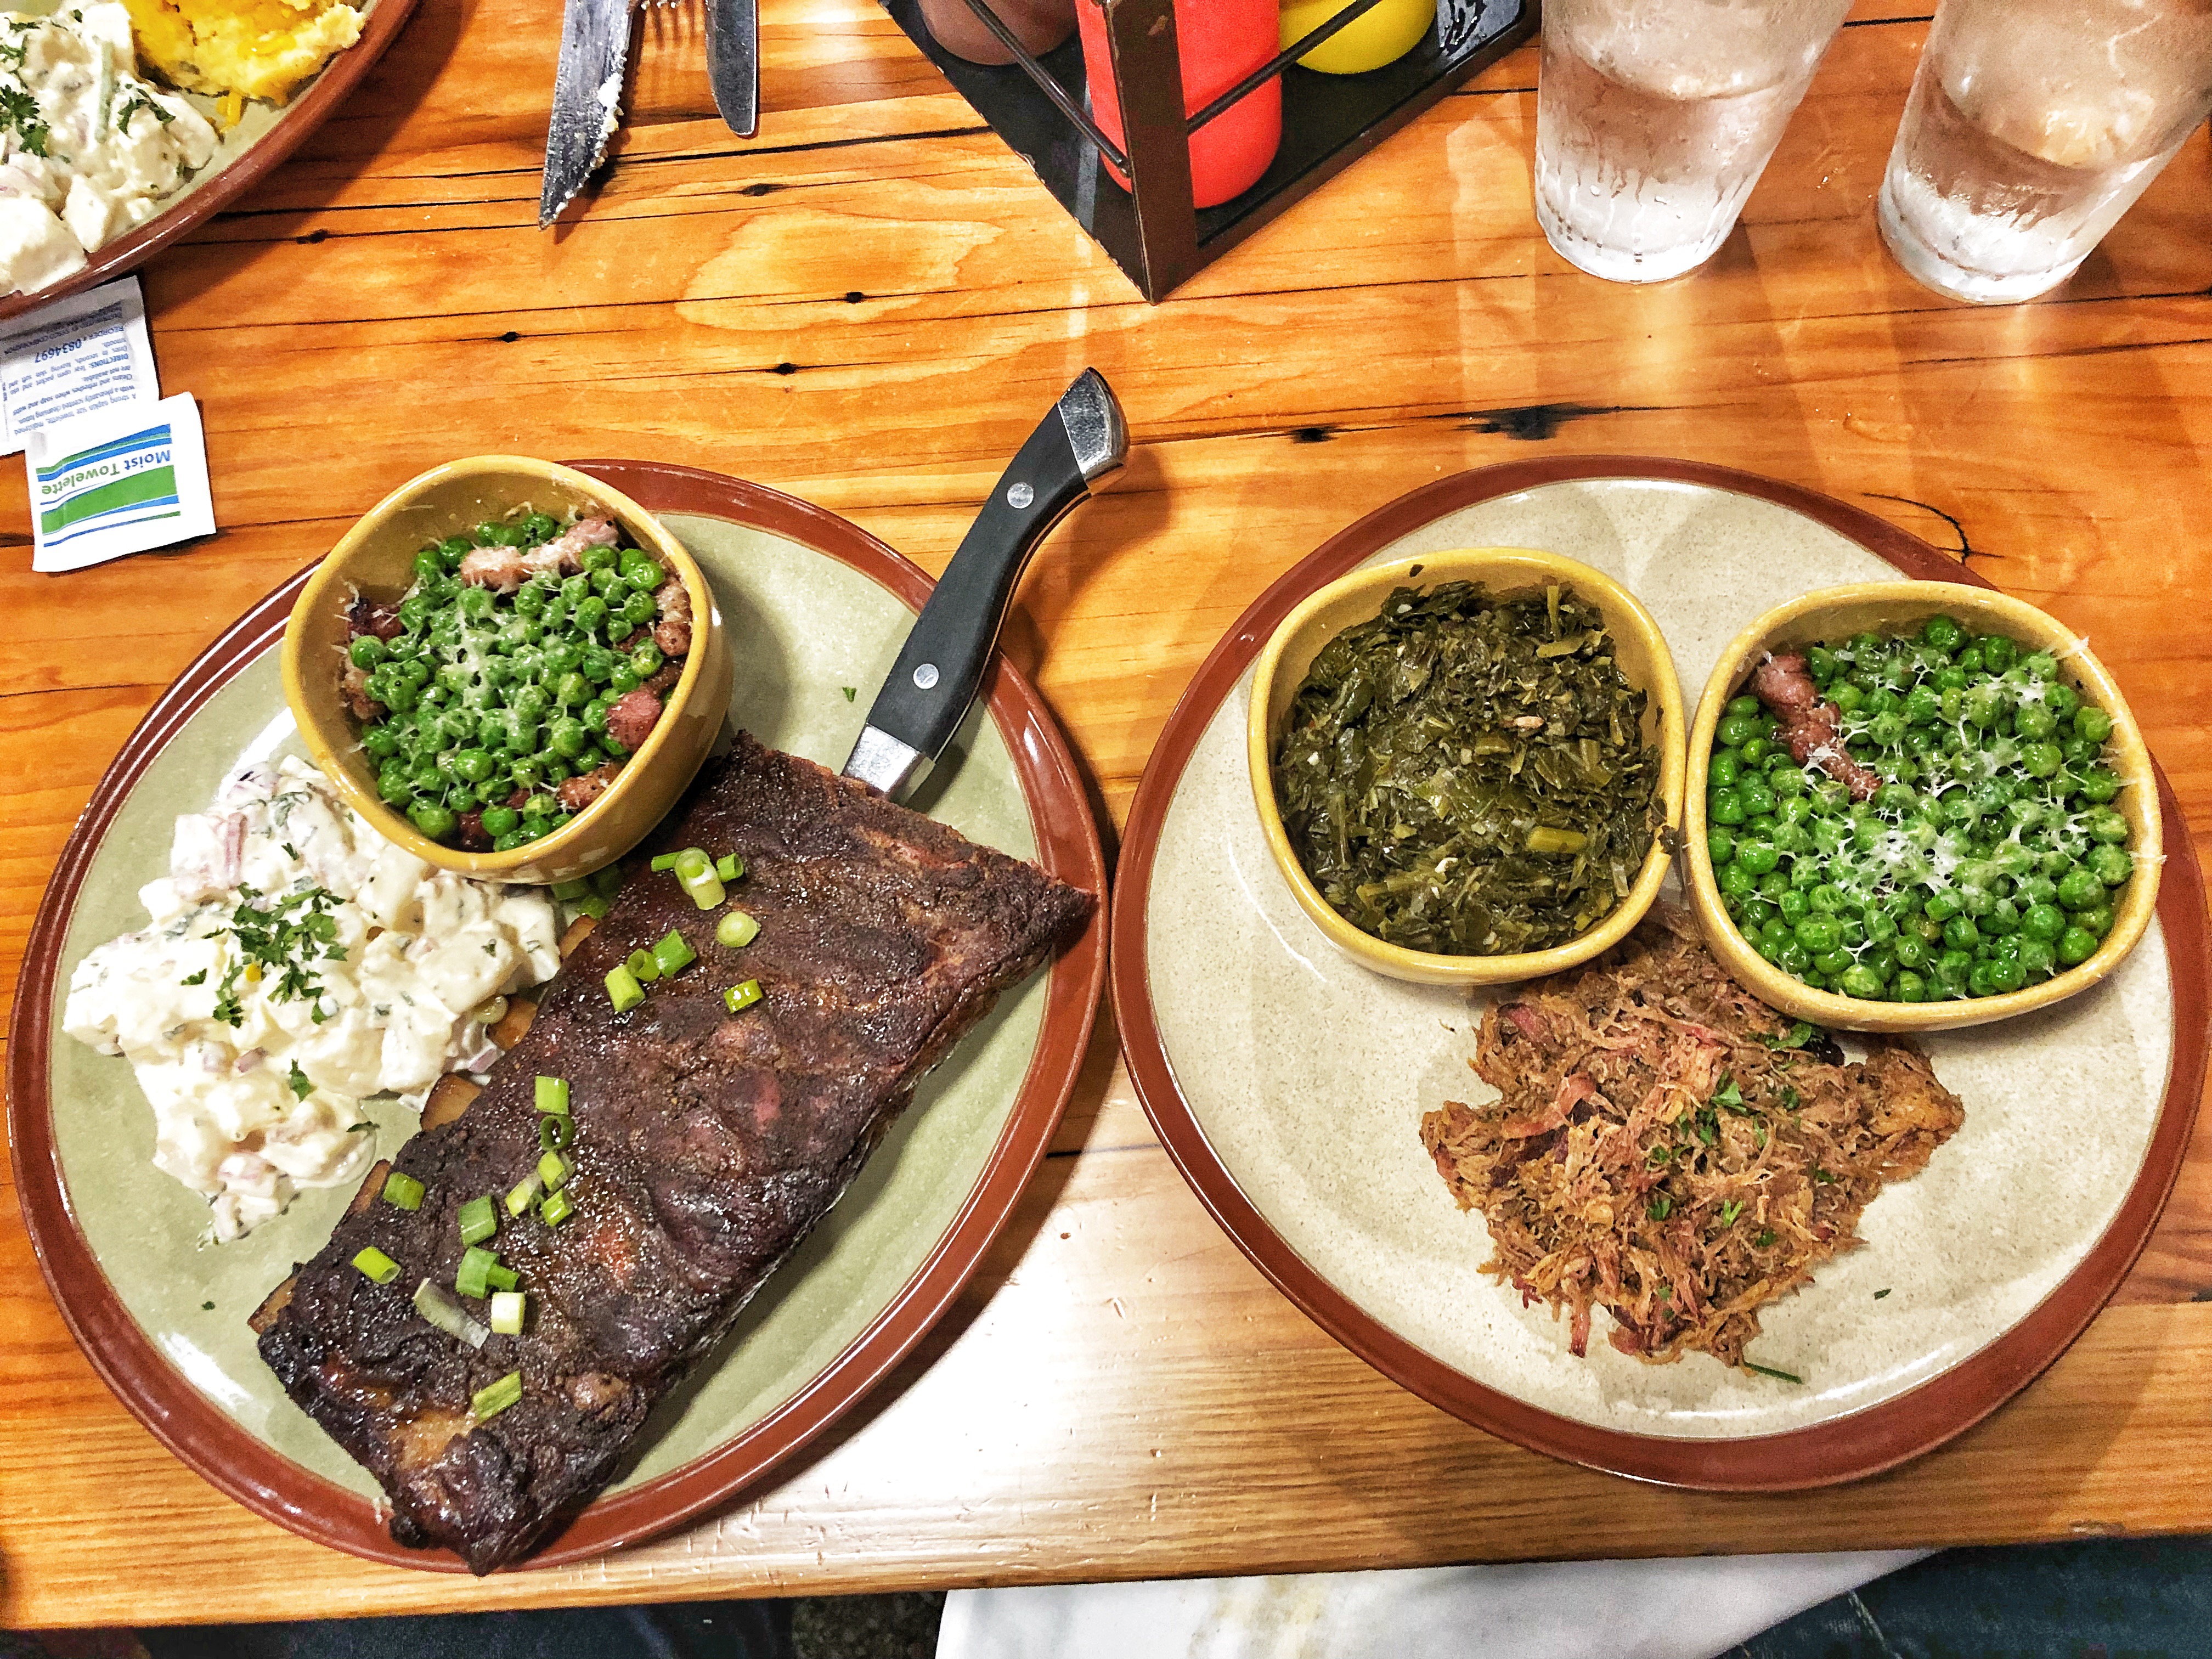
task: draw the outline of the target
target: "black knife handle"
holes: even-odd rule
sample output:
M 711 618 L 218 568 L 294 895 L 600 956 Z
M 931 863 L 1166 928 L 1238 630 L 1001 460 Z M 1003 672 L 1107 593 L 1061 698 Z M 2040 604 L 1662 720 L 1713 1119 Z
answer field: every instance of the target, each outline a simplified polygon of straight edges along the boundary
M 1051 527 L 1089 493 L 1060 407 L 1054 406 L 1005 471 L 920 615 L 866 722 L 933 760 L 953 737 L 980 685 L 1012 595 L 1031 555 Z

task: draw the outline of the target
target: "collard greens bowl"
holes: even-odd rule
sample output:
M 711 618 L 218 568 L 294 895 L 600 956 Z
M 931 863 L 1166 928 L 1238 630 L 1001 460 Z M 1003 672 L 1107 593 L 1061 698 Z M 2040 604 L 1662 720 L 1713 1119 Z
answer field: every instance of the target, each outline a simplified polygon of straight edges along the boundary
M 1669 648 L 1648 610 L 1628 591 L 1597 569 L 1553 553 L 1531 550 L 1489 548 L 1443 551 L 1358 569 L 1316 592 L 1284 620 L 1255 661 L 1248 722 L 1248 760 L 1253 799 L 1271 855 L 1302 909 L 1337 947 L 1362 964 L 1393 978 L 1431 984 L 1467 986 L 1501 984 L 1555 973 L 1586 962 L 1626 937 L 1655 902 L 1669 863 L 1668 848 L 1683 812 L 1686 751 L 1681 696 Z M 1498 596 L 1555 584 L 1571 589 L 1602 613 L 1619 663 L 1632 684 L 1646 694 L 1643 735 L 1661 756 L 1658 804 L 1663 820 L 1631 890 L 1596 926 L 1568 943 L 1540 951 L 1475 957 L 1423 951 L 1386 942 L 1355 927 L 1331 907 L 1306 873 L 1288 837 L 1276 802 L 1273 763 L 1275 739 L 1314 659 L 1339 633 L 1376 617 L 1391 590 L 1409 586 L 1426 587 L 1456 580 L 1478 581 Z

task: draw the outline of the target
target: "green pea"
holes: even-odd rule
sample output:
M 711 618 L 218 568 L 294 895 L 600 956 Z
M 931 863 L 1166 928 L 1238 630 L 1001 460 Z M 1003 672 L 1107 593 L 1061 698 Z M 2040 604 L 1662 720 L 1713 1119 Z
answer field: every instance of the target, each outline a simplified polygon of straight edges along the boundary
M 2092 848 L 2085 860 L 2086 867 L 2101 884 L 2109 888 L 2116 888 L 2126 883 L 2132 876 L 2133 860 L 2131 854 L 2123 848 L 2103 843 Z
M 2021 915 L 2019 930 L 2027 939 L 2048 944 L 2055 942 L 2063 935 L 2066 924 L 2063 913 L 2054 905 L 2046 902 L 2030 905 Z
M 1742 842 L 1736 850 L 1736 864 L 1753 876 L 1761 876 L 1775 870 L 1779 862 L 1781 854 L 1771 842 L 1753 840 Z
M 2056 952 L 2058 962 L 2067 967 L 2075 966 L 2087 959 L 2099 947 L 2098 935 L 2079 927 L 2069 927 L 2057 943 Z
M 513 601 L 513 608 L 519 616 L 527 618 L 541 616 L 546 607 L 549 597 L 549 587 L 542 578 L 534 578 L 526 581 L 517 590 Z
M 1856 907 L 1841 888 L 1831 882 L 1822 882 L 1814 887 L 1808 896 L 1811 909 L 1815 913 L 1833 916 L 1838 916 L 1856 910 Z
M 1958 622 L 1946 615 L 1936 614 L 1923 620 L 1920 637 L 1924 644 L 1947 654 L 1957 650 L 1966 637 L 1965 630 Z
M 1965 951 L 1945 951 L 1935 962 L 1935 973 L 1937 981 L 1954 995 L 1962 994 L 1974 962 L 1972 957 Z
M 2002 994 L 2019 990 L 2026 983 L 2027 971 L 2018 957 L 1999 957 L 1988 964 L 1987 981 L 1993 993 Z
M 519 522 L 527 544 L 538 545 L 552 539 L 560 533 L 561 526 L 552 516 L 541 513 L 532 513 Z
M 575 608 L 573 619 L 576 626 L 586 633 L 596 635 L 606 626 L 609 616 L 606 602 L 596 596 L 582 600 Z
M 1731 749 L 1716 750 L 1709 763 L 1707 778 L 1708 788 L 1733 788 L 1739 781 L 1740 763 L 1736 751 Z
M 2087 814 L 2086 827 L 2089 835 L 2095 842 L 2113 845 L 2125 842 L 2130 834 L 2125 816 L 2109 806 L 2099 806 Z
M 580 671 L 587 680 L 604 686 L 611 681 L 618 665 L 624 665 L 624 659 L 604 647 L 594 644 L 586 648 L 580 665 Z
M 638 689 L 642 683 L 625 659 L 617 663 L 607 680 L 608 690 L 617 697 Z
M 1818 954 L 1835 950 L 1841 942 L 1841 925 L 1832 915 L 1815 912 L 1794 923 L 1794 937 L 1809 952 Z
M 588 679 L 580 672 L 571 672 L 562 674 L 556 685 L 555 693 L 557 702 L 572 707 L 583 704 L 592 698 L 594 689 Z
M 1741 824 L 1747 816 L 1741 800 L 1735 788 L 1713 790 L 1708 798 L 1707 816 L 1713 823 L 1731 826 Z
M 1971 916 L 1962 915 L 1953 917 L 1944 924 L 1944 943 L 1950 951 L 1969 951 L 1982 939 L 1981 931 Z
M 1717 884 L 1723 895 L 1741 900 L 1748 896 L 1754 890 L 1755 878 L 1739 863 L 1733 862 L 1717 872 Z
M 1832 951 L 1814 954 L 1813 960 L 1814 969 L 1831 978 L 1839 975 L 1852 965 L 1853 958 L 1849 951 L 1839 947 Z
M 423 801 L 416 804 L 409 812 L 410 819 L 419 832 L 432 841 L 442 842 L 453 834 L 459 823 L 455 813 L 445 806 L 434 802 Z
M 2057 774 L 2063 761 L 2058 745 L 2049 742 L 2028 742 L 2021 750 L 2021 763 L 2031 775 L 2039 778 L 2051 778 Z
M 591 594 L 590 583 L 587 576 L 579 574 L 567 578 L 561 582 L 558 592 L 561 599 L 572 609 Z
M 1773 793 L 1762 776 L 1753 774 L 1745 774 L 1737 786 L 1736 793 L 1747 818 L 1775 811 L 1777 802 Z
M 1856 964 L 1844 969 L 1838 986 L 1845 995 L 1863 1000 L 1881 1000 L 1887 996 L 1887 988 L 1882 977 L 1871 968 L 1864 964 Z
M 2015 714 L 2014 727 L 2017 736 L 2039 743 L 2051 738 L 2057 726 L 2057 718 L 2046 705 L 2029 704 L 2020 708 Z
M 556 757 L 572 759 L 584 753 L 590 744 L 590 735 L 581 720 L 565 715 L 553 723 L 550 730 L 548 746 Z
M 2033 982 L 2050 977 L 2057 967 L 2056 942 L 2033 939 L 2022 939 L 2018 957 L 2027 981 Z
M 526 799 L 521 810 L 526 820 L 538 820 L 550 816 L 556 809 L 556 803 L 554 797 L 545 793 L 533 793 Z
M 2083 703 L 2075 712 L 2071 722 L 2075 735 L 2085 740 L 2100 744 L 2110 738 L 2113 729 L 2113 723 L 2109 713 L 2092 704 Z
M 2002 673 L 2013 666 L 2019 658 L 2019 648 L 2016 643 L 2007 636 L 1993 635 L 1981 637 L 1972 648 L 1977 650 L 1978 659 L 1973 666 L 1995 673 Z
M 1728 748 L 1738 748 L 1747 739 L 1758 734 L 1758 728 L 1753 715 L 1730 714 L 1720 721 L 1716 733 L 1717 744 Z
M 2057 897 L 2059 904 L 2067 911 L 2078 911 L 2104 902 L 2105 884 L 2089 867 L 2077 865 L 2071 867 L 2057 882 Z
M 403 805 L 410 799 L 414 793 L 411 778 L 404 763 L 394 762 L 385 766 L 379 775 L 377 784 L 379 795 L 387 803 L 395 805 Z
M 580 666 L 584 647 L 582 642 L 574 640 L 564 639 L 546 646 L 544 655 L 544 672 L 548 678 L 556 678 L 575 672 Z
M 617 571 L 611 568 L 603 568 L 589 573 L 587 580 L 592 593 L 611 605 L 629 591 Z
M 622 601 L 619 612 L 625 628 L 633 629 L 650 624 L 655 620 L 657 611 L 652 593 L 633 592 Z
M 1924 902 L 1924 915 L 1936 923 L 1946 923 L 1961 913 L 1963 906 L 1956 892 L 1947 890 L 1934 894 Z
M 1734 836 L 1725 828 L 1713 827 L 1708 830 L 1708 850 L 1711 863 L 1717 867 L 1725 865 L 1735 856 L 1735 841 Z
M 2021 912 L 2010 898 L 2000 898 L 1995 900 L 1986 912 L 1978 917 L 1978 925 L 1984 933 L 2001 939 L 2019 933 Z
M 2049 684 L 2057 681 L 2058 669 L 2055 656 L 2047 652 L 2039 651 L 2019 658 L 2019 667 L 2030 680 Z
M 2082 773 L 2079 781 L 2079 794 L 2086 800 L 2094 804 L 2107 804 L 2116 798 L 2121 785 L 2118 775 L 2105 768 L 2094 767 Z
M 1901 931 L 1897 937 L 1893 948 L 1895 958 L 1901 967 L 1917 969 L 1926 965 L 1934 955 L 1926 940 L 1916 933 Z
M 2116 915 L 2109 902 L 2092 907 L 2075 914 L 2071 919 L 2072 924 L 2100 939 L 2111 931 Z
M 1765 960 L 1779 965 L 1781 957 L 1790 941 L 1787 927 L 1778 922 L 1767 930 L 1764 930 L 1754 942 L 1754 947 Z
M 490 755 L 480 747 L 458 750 L 453 757 L 453 769 L 456 776 L 471 784 L 482 783 L 490 777 L 494 769 Z
M 482 817 L 482 825 L 485 832 L 495 838 L 508 834 L 519 827 L 520 821 L 520 813 L 510 806 L 496 805 L 484 809 Z
M 494 851 L 503 852 L 517 849 L 536 837 L 526 830 L 519 827 L 494 837 Z

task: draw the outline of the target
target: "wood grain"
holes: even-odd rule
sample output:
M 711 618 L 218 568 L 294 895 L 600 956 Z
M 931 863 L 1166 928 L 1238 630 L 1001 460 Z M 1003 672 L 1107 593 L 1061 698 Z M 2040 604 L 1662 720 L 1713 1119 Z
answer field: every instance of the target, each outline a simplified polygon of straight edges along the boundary
M 765 0 L 762 134 L 743 143 L 714 120 L 690 13 L 647 14 L 617 164 L 550 234 L 533 227 L 557 9 L 534 0 L 429 0 L 349 106 L 246 203 L 143 272 L 164 387 L 202 400 L 221 537 L 58 579 L 28 572 L 28 501 L 15 473 L 0 489 L 0 979 L 11 997 L 30 917 L 77 810 L 153 696 L 247 605 L 313 558 L 385 491 L 438 459 L 507 447 L 556 458 L 643 455 L 736 472 L 821 502 L 939 569 L 1007 455 L 1077 370 L 1095 364 L 1121 392 L 1137 443 L 1128 471 L 1060 532 L 1026 582 L 1005 642 L 1057 708 L 1108 812 L 1118 821 L 1174 700 L 1222 630 L 1279 573 L 1357 516 L 1444 472 L 1547 450 L 1670 454 L 1760 471 L 1869 507 L 2087 632 L 2120 678 L 2210 856 L 2212 733 L 2199 712 L 2212 651 L 2212 539 L 2200 513 L 2212 437 L 2212 147 L 2200 131 L 2073 283 L 2040 303 L 1987 311 L 1948 304 L 1911 283 L 1881 249 L 1871 204 L 1925 24 L 1904 5 L 1858 5 L 1734 236 L 1703 272 L 1648 291 L 1595 283 L 1549 252 L 1529 212 L 1535 54 L 1508 58 L 1158 307 L 1149 307 L 869 0 Z M 954 1316 L 828 1444 L 750 1498 L 678 1536 L 586 1567 L 471 1582 L 368 1566 L 307 1544 L 223 1500 L 163 1452 L 98 1382 L 47 1300 L 11 1200 L 0 1205 L 0 1626 L 154 1622 L 1553 1557 L 2026 1540 L 2090 1532 L 2212 1530 L 2212 1304 L 2211 1114 L 2163 1224 L 2116 1304 L 2047 1376 L 1960 1442 L 1890 1475 L 1837 1492 L 1742 1499 L 1672 1492 L 1562 1468 L 1468 1429 L 1382 1381 L 1289 1308 L 1212 1225 L 1157 1145 L 1103 1030 L 1052 1157 Z

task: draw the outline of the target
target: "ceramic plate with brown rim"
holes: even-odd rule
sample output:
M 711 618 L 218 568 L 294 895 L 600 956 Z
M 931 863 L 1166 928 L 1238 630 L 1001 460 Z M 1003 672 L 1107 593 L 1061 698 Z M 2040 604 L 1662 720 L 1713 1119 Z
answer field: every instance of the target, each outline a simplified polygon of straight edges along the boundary
M 184 1462 L 246 1506 L 318 1540 L 380 1561 L 461 1571 L 458 1557 L 398 1547 L 387 1534 L 375 1483 L 292 1404 L 258 1358 L 246 1317 L 327 1235 L 349 1191 L 310 1191 L 240 1241 L 209 1245 L 206 1202 L 151 1167 L 152 1118 L 126 1061 L 94 1054 L 58 1030 L 70 972 L 92 945 L 143 922 L 136 889 L 166 869 L 171 819 L 204 808 L 227 769 L 295 743 L 277 672 L 277 645 L 303 572 L 236 623 L 155 705 L 102 781 L 64 853 L 33 927 L 10 1032 L 9 1123 L 25 1220 L 49 1285 L 79 1343 L 126 1405 Z M 1104 976 L 1103 914 L 1049 968 L 1011 993 L 931 1076 L 840 1203 L 747 1309 L 732 1336 L 650 1424 L 617 1480 L 526 1566 L 566 1563 L 655 1534 L 729 1498 L 830 1424 L 907 1352 L 950 1303 L 1006 1218 L 1047 1146 L 1080 1066 Z M 930 586 L 921 571 L 851 524 L 775 492 L 703 472 L 644 463 L 585 463 L 581 467 L 649 507 L 701 562 L 721 605 L 736 668 L 731 717 L 764 740 L 834 767 L 842 760 Z M 1103 857 L 1079 777 L 1059 731 L 1024 678 L 1001 658 L 951 750 L 909 805 L 1097 894 L 1105 890 Z M 382 1154 L 412 1131 L 412 1114 L 387 1098 L 369 1103 Z
M 0 295 L 0 322 L 124 275 L 234 202 L 291 154 L 312 131 L 330 116 L 382 56 L 415 8 L 416 0 L 353 0 L 365 15 L 359 40 L 337 53 L 284 106 L 246 100 L 240 119 L 226 130 L 216 121 L 220 141 L 211 160 L 147 220 L 91 252 L 85 268 L 37 290 Z M 58 9 L 60 0 L 20 0 L 9 9 L 42 15 Z M 217 100 L 189 92 L 183 95 L 214 121 Z
M 1638 1478 L 1711 1489 L 1789 1489 L 1866 1475 L 1936 1446 L 1990 1412 L 2065 1349 L 2113 1291 L 2143 1245 L 2179 1170 L 2204 1074 L 2207 951 L 2202 881 L 2164 780 L 2167 861 L 2158 921 L 2120 970 L 2083 996 L 2012 1022 L 1924 1038 L 1938 1076 L 1965 1100 L 1966 1122 L 1918 1176 L 1886 1188 L 1861 1219 L 1864 1246 L 1821 1267 L 1812 1286 L 1765 1308 L 1749 1358 L 1802 1383 L 1734 1370 L 1702 1354 L 1650 1366 L 1611 1347 L 1603 1312 L 1585 1358 L 1569 1352 L 1569 1327 L 1479 1271 L 1492 1252 L 1480 1215 L 1458 1210 L 1419 1139 L 1424 1113 L 1486 1091 L 1467 1066 L 1487 995 L 1383 980 L 1330 949 L 1272 865 L 1251 801 L 1243 747 L 1251 664 L 1271 632 L 1305 595 L 1355 568 L 1462 545 L 1542 547 L 1595 566 L 1633 590 L 1660 623 L 1686 685 L 1698 686 L 1743 623 L 1795 594 L 1843 581 L 1978 579 L 1911 536 L 1842 502 L 1748 475 L 1665 460 L 1565 459 L 1496 467 L 1437 482 L 1369 516 L 1292 569 L 1248 610 L 1199 672 L 1153 751 L 1124 833 L 1113 918 L 1113 989 L 1125 1054 L 1155 1127 L 1200 1197 L 1252 1260 L 1318 1322 L 1389 1376 L 1469 1422 L 1554 1456 Z

